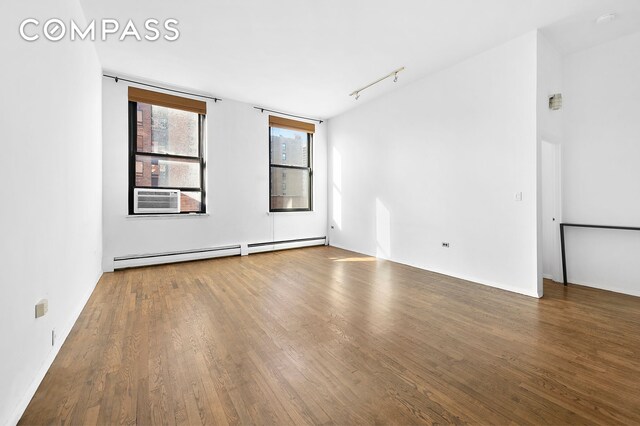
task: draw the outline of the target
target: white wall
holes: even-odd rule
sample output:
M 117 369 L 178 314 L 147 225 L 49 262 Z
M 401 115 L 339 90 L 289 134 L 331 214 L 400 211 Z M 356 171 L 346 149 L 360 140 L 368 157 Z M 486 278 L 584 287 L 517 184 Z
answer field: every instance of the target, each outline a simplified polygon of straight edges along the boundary
M 563 78 L 564 92 L 563 187 L 563 215 L 566 222 L 640 227 L 640 54 L 640 32 L 565 57 Z M 566 233 L 568 273 L 568 281 L 640 296 L 640 232 L 582 229 L 568 229 Z
M 13 423 L 19 418 L 75 321 L 101 274 L 101 163 L 101 70 L 92 42 L 47 41 L 27 42 L 19 38 L 18 25 L 26 17 L 76 19 L 83 23 L 82 10 L 75 0 L 61 0 L 53 2 L 3 2 L 0 8 L 2 51 L 0 110 L 2 126 L 0 179 L 3 183 L 0 219 L 0 424 Z M 34 306 L 42 297 L 49 300 L 49 313 L 42 318 L 34 319 Z M 51 335 L 53 327 L 58 332 L 57 344 L 52 348 Z
M 556 281 L 561 281 L 559 234 L 559 224 L 562 220 L 561 199 L 560 164 L 554 160 L 562 155 L 561 148 L 555 148 L 547 145 L 543 146 L 544 142 L 552 144 L 556 147 L 561 147 L 563 128 L 563 109 L 557 110 L 549 110 L 549 96 L 558 93 L 562 93 L 562 56 L 556 48 L 542 33 L 538 33 L 537 91 L 538 89 L 537 108 L 538 142 L 539 146 L 538 157 L 538 183 L 539 195 L 538 212 L 539 218 L 538 227 L 540 231 L 538 248 L 539 270 L 543 275 Z M 542 294 L 542 279 L 538 279 L 539 293 Z
M 333 245 L 529 295 L 539 296 L 537 252 L 536 170 L 537 164 L 536 92 L 537 33 L 532 32 L 356 108 L 331 120 L 329 127 L 330 183 L 330 241 Z M 523 201 L 515 201 L 516 192 L 523 192 Z M 450 242 L 450 249 L 441 248 L 441 242 Z
M 314 212 L 275 213 L 269 214 L 269 155 L 268 112 L 262 113 L 251 105 L 226 99 L 220 102 L 207 101 L 207 202 L 208 216 L 156 218 L 128 217 L 128 87 L 126 81 L 117 83 L 106 77 L 103 81 L 103 162 L 104 245 L 103 264 L 105 270 L 113 269 L 113 257 L 224 246 L 241 243 L 251 243 L 325 236 L 327 227 L 326 160 L 326 124 L 317 124 L 314 140 Z

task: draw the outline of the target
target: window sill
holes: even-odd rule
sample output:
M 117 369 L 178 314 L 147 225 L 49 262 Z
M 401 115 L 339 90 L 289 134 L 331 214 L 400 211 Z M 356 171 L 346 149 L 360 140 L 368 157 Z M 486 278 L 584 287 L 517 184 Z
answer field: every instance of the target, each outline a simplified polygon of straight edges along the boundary
M 205 218 L 209 216 L 209 213 L 192 213 L 188 214 L 148 214 L 126 215 L 126 219 L 175 219 L 198 218 Z
M 293 210 L 291 211 L 270 211 L 266 214 L 270 215 L 289 214 L 312 214 L 316 212 L 313 210 Z

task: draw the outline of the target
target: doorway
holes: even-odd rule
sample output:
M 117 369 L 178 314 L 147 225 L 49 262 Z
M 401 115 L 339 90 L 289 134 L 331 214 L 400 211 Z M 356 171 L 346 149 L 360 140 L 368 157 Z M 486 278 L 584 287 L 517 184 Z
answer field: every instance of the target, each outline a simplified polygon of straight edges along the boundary
M 562 221 L 561 184 L 561 149 L 560 145 L 542 140 L 542 157 L 541 165 L 542 177 L 542 228 L 543 236 L 542 251 L 543 277 L 558 282 L 562 282 L 561 273 L 559 230 L 559 225 Z

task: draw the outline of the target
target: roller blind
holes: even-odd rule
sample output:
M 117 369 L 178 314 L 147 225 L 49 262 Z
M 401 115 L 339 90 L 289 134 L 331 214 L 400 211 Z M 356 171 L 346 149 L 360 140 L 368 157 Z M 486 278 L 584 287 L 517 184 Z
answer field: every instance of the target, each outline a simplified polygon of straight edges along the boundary
M 303 122 L 277 116 L 273 116 L 269 115 L 269 126 L 274 127 L 283 128 L 311 133 L 315 133 L 315 125 L 312 123 Z
M 145 103 L 177 109 L 183 110 L 200 114 L 206 114 L 206 102 L 192 99 L 146 90 L 134 87 L 129 87 L 128 92 L 129 100 L 131 101 Z

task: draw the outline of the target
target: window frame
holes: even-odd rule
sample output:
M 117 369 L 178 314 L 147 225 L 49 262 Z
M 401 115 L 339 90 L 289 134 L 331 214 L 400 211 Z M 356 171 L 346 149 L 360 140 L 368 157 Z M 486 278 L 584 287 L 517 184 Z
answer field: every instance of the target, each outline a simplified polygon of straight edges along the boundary
M 285 212 L 308 212 L 313 211 L 313 133 L 306 131 L 307 137 L 307 167 L 276 164 L 272 163 L 271 140 L 271 132 L 272 128 L 279 128 L 283 129 L 285 127 L 271 126 L 271 124 L 268 129 L 269 169 L 269 196 L 268 200 L 270 213 Z M 272 188 L 272 181 L 271 172 L 273 168 L 303 170 L 308 172 L 309 177 L 308 182 L 308 208 L 297 208 L 275 209 L 271 208 Z M 300 132 L 304 130 L 296 130 Z
M 157 153 L 139 152 L 137 149 L 137 127 L 138 123 L 137 114 L 137 107 L 138 101 L 128 100 L 128 107 L 129 129 L 129 175 L 128 214 L 137 216 L 178 215 L 207 214 L 205 184 L 206 180 L 205 141 L 204 133 L 206 116 L 200 113 L 187 111 L 198 115 L 198 156 L 192 156 Z M 138 155 L 161 159 L 168 159 L 198 161 L 200 169 L 200 187 L 152 186 L 136 185 L 136 157 Z M 134 213 L 134 188 L 151 189 L 172 189 L 187 192 L 200 192 L 201 196 L 200 203 L 200 211 L 195 211 L 171 213 Z M 149 102 L 141 102 L 153 105 L 160 106 L 171 109 L 178 109 Z

